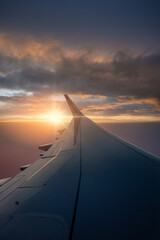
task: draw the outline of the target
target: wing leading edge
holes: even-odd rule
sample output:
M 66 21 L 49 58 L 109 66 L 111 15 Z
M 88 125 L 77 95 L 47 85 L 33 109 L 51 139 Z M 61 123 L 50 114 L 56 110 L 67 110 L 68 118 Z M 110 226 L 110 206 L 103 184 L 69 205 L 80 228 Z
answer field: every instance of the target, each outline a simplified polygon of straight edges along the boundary
M 0 239 L 14 240 L 27 239 L 53 239 L 57 240 L 62 239 L 69 239 L 70 233 L 73 223 L 73 219 L 77 197 L 80 175 L 80 130 L 79 125 L 75 124 L 74 118 L 67 129 L 62 134 L 58 140 L 52 145 L 48 149 L 39 160 L 29 166 L 16 176 L 0 187 Z
M 151 239 L 155 240 L 160 238 L 160 168 L 160 160 L 111 134 L 84 116 L 70 99 L 67 95 L 64 95 L 74 117 L 70 125 L 55 144 L 50 147 L 43 157 L 6 183 L 0 189 L 0 239 L 28 239 L 32 236 L 35 239 L 71 239 L 75 240 L 79 239 L 83 240 L 87 239 L 122 239 L 126 240 L 131 239 Z

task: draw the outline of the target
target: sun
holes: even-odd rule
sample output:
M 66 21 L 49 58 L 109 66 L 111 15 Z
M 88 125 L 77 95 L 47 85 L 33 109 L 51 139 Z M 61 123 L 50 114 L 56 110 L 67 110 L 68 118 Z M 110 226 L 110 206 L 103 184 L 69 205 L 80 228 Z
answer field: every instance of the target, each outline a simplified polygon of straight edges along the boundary
M 49 112 L 47 116 L 46 115 L 46 119 L 50 122 L 55 123 L 53 124 L 58 125 L 62 123 L 64 119 L 64 116 L 62 112 L 58 110 L 54 110 L 50 112 Z

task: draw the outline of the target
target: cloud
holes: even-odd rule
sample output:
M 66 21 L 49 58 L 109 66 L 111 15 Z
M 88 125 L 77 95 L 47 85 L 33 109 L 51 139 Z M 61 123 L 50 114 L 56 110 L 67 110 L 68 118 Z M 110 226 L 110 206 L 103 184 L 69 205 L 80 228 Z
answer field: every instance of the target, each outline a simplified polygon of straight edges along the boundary
M 0 88 L 9 91 L 18 91 L 26 93 L 25 99 L 20 98 L 22 102 L 31 101 L 31 99 L 39 99 L 40 103 L 43 98 L 47 99 L 55 94 L 63 94 L 65 93 L 83 96 L 88 96 L 80 104 L 83 109 L 89 112 L 93 109 L 99 113 L 117 115 L 121 112 L 136 115 L 141 113 L 148 114 L 147 111 L 151 114 L 159 114 L 159 106 L 160 96 L 159 92 L 160 86 L 160 54 L 142 55 L 136 56 L 128 51 L 119 51 L 109 56 L 104 53 L 102 54 L 94 49 L 72 49 L 65 46 L 60 42 L 56 40 L 46 40 L 40 41 L 31 37 L 19 38 L 1 34 L 0 39 Z M 4 98 L 4 95 L 0 100 L 2 102 L 15 102 L 15 97 Z M 101 109 L 97 107 L 101 104 Z M 136 103 L 139 99 L 141 102 Z M 93 103 L 95 99 L 95 106 Z M 17 97 L 17 103 L 19 98 Z
M 136 116 L 144 114 L 144 115 L 153 116 L 151 115 L 160 116 L 160 107 L 158 101 L 157 101 L 154 99 L 135 99 L 132 97 L 128 98 L 127 96 L 127 102 L 125 97 L 119 97 L 117 98 L 112 98 L 112 101 L 110 98 L 106 98 L 106 101 L 101 104 L 91 104 L 84 108 L 83 111 L 91 115 L 93 114 L 96 115 L 96 114 L 106 116 L 117 116 L 124 115 L 128 114 Z
M 71 50 L 66 48 L 56 41 L 52 43 L 39 43 L 35 40 L 27 40 L 14 46 L 14 39 L 13 43 L 10 38 L 8 43 L 1 40 L 0 45 L 3 46 L 0 56 L 0 87 L 10 89 L 22 89 L 28 91 L 32 91 L 36 93 L 52 93 L 57 92 L 62 93 L 66 92 L 71 93 L 94 94 L 98 94 L 106 96 L 116 96 L 123 95 L 134 96 L 138 98 L 149 98 L 151 97 L 160 98 L 159 92 L 160 82 L 160 71 L 159 67 L 160 63 L 160 54 L 155 54 L 144 56 L 134 56 L 127 52 L 120 51 L 115 53 L 112 59 L 98 56 L 94 50 Z M 12 43 L 9 49 L 6 47 Z
M 4 96 L 0 97 L 0 117 L 1 115 L 0 121 L 7 120 L 15 120 L 19 119 L 30 120 L 47 120 L 47 116 L 53 112 L 57 111 L 58 112 L 62 112 L 66 117 L 66 118 L 70 116 L 70 111 L 66 107 L 64 102 L 56 100 L 52 101 L 51 99 L 34 97 L 30 96 L 9 96 L 11 97 Z

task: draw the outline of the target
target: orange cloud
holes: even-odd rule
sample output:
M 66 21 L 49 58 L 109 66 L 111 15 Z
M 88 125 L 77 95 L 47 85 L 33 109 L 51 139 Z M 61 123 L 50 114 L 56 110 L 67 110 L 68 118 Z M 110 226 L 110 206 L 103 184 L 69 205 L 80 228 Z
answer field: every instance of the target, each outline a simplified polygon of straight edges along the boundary
M 116 102 L 104 104 L 100 106 L 94 105 L 90 105 L 89 107 L 85 108 L 83 108 L 83 111 L 86 112 L 90 110 L 102 110 L 113 109 L 117 109 L 118 107 L 123 106 L 127 104 L 128 106 L 128 107 L 133 104 L 140 104 L 144 103 L 153 104 L 156 109 L 160 110 L 160 108 L 158 100 L 156 98 L 136 99 L 132 96 L 131 98 L 126 100 L 126 96 L 120 96 L 120 100 L 119 100 Z
M 129 119 L 134 116 L 135 119 L 144 118 L 144 115 L 157 119 L 157 114 L 160 109 L 156 85 L 152 83 L 148 69 L 150 69 L 150 74 L 155 69 L 153 78 L 156 84 L 158 74 L 157 68 L 159 59 L 157 61 L 147 58 L 148 64 L 146 68 L 146 60 L 141 58 L 130 56 L 123 54 L 123 58 L 117 58 L 117 55 L 110 60 L 110 57 L 95 50 L 93 51 L 86 49 L 77 49 L 65 46 L 63 43 L 55 39 L 51 39 L 39 40 L 31 36 L 10 35 L 4 33 L 0 33 L 0 51 L 2 59 L 5 62 L 4 67 L 0 72 L 1 82 L 1 88 L 10 91 L 23 91 L 24 95 L 29 92 L 34 96 L 19 96 L 14 93 L 12 96 L 2 96 L 0 106 L 1 116 L 12 119 L 43 119 L 43 116 L 54 108 L 54 99 L 51 98 L 51 94 L 57 94 L 66 91 L 82 102 L 82 110 L 86 115 L 90 115 L 98 121 L 107 118 L 103 116 L 107 113 L 108 119 L 112 120 L 119 119 Z M 111 97 L 113 95 L 116 99 L 113 101 L 107 100 L 107 96 Z M 63 105 L 62 102 L 55 101 L 58 106 Z M 137 108 L 132 107 L 137 103 Z M 141 69 L 139 71 L 139 65 L 141 65 Z M 151 92 L 149 88 L 153 88 Z M 8 55 L 8 60 L 5 59 Z
M 93 53 L 93 50 L 89 52 L 84 49 L 76 49 L 67 47 L 63 45 L 60 41 L 53 39 L 38 40 L 32 36 L 11 35 L 4 33 L 0 33 L 0 52 L 8 56 L 12 56 L 17 58 L 20 59 L 28 57 L 26 58 L 32 58 L 32 59 L 37 61 L 38 60 L 44 61 L 47 63 L 56 63 L 60 62 L 62 58 L 77 59 L 84 56 L 86 57 L 88 62 L 95 62 L 99 63 L 104 62 L 107 60 L 107 56 L 103 56 L 99 53 L 95 51 Z

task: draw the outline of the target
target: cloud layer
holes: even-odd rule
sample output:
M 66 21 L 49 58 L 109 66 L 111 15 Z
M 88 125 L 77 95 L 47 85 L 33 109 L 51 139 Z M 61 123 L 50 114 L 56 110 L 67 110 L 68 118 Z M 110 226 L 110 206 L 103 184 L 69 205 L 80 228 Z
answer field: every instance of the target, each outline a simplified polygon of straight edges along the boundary
M 140 55 L 136 56 L 128 51 L 120 51 L 116 52 L 112 55 L 108 55 L 95 49 L 72 49 L 65 46 L 60 42 L 56 40 L 47 40 L 39 41 L 30 36 L 26 38 L 22 37 L 18 38 L 4 34 L 0 34 L 0 86 L 1 90 L 16 91 L 22 91 L 26 95 L 26 99 L 37 97 L 42 98 L 51 96 L 55 94 L 61 94 L 65 93 L 77 95 L 99 95 L 116 99 L 118 104 L 119 99 L 125 101 L 126 105 L 123 109 L 118 105 L 120 110 L 127 111 L 128 107 L 137 109 L 137 114 L 140 109 L 143 113 L 147 114 L 147 110 L 151 113 L 158 114 L 159 111 L 158 104 L 160 97 L 159 91 L 160 87 L 160 54 L 157 53 L 149 55 Z M 127 102 L 137 98 L 143 102 L 143 107 L 135 104 L 131 106 L 129 102 Z M 150 105 L 144 104 L 144 99 L 150 99 Z M 6 101 L 2 96 L 1 98 L 2 103 Z M 112 110 L 113 114 L 118 113 L 118 111 L 114 113 L 112 105 Z M 12 103 L 15 101 L 11 98 Z

